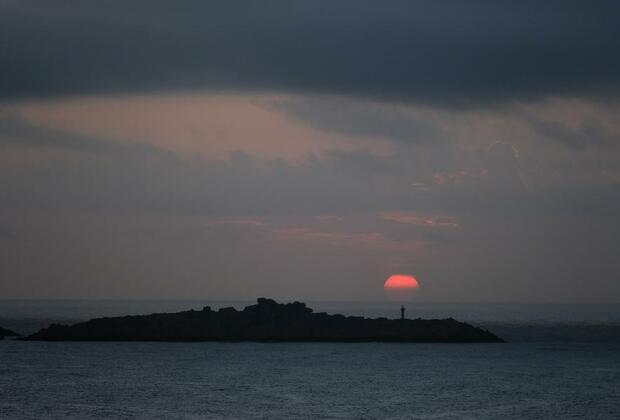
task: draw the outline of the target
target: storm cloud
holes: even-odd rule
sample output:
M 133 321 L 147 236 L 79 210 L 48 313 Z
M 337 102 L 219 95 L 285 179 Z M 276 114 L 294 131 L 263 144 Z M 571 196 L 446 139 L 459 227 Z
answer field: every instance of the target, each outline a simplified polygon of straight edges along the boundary
M 603 0 L 585 1 L 396 1 L 387 3 L 369 0 L 353 1 L 189 1 L 182 4 L 138 0 L 105 2 L 85 1 L 4 1 L 0 7 L 0 95 L 3 99 L 90 93 L 108 93 L 204 89 L 212 91 L 233 90 L 278 90 L 298 92 L 323 92 L 384 99 L 462 105 L 540 98 L 549 95 L 590 94 L 604 96 L 616 95 L 620 80 L 620 49 L 619 2 Z

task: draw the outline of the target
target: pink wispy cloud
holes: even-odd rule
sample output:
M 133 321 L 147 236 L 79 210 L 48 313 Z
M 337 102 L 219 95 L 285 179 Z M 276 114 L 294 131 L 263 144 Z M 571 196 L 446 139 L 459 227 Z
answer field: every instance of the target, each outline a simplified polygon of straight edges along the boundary
M 284 240 L 297 240 L 312 241 L 341 246 L 344 245 L 357 245 L 376 246 L 381 244 L 384 240 L 383 235 L 377 232 L 359 233 L 335 232 L 316 231 L 308 228 L 281 228 L 272 231 L 272 235 L 275 239 Z
M 599 175 L 614 183 L 620 183 L 620 171 L 616 171 L 616 172 L 608 170 L 601 170 Z
M 430 191 L 432 188 L 428 185 L 426 183 L 420 182 L 411 182 L 410 186 L 414 191 L 423 192 Z
M 257 227 L 261 227 L 267 225 L 264 221 L 256 219 L 219 219 L 217 220 L 209 221 L 206 226 L 238 226 Z
M 279 241 L 304 242 L 314 243 L 324 246 L 351 247 L 357 247 L 379 249 L 390 251 L 405 251 L 409 252 L 422 249 L 424 245 L 421 241 L 409 241 L 393 240 L 385 237 L 382 233 L 376 232 L 337 232 L 319 231 L 306 228 L 284 228 L 272 230 L 270 235 L 272 239 Z
M 450 216 L 426 215 L 410 212 L 382 212 L 377 216 L 382 220 L 398 223 L 435 228 L 455 228 L 459 227 L 459 222 L 458 218 Z
M 343 217 L 332 214 L 325 214 L 323 215 L 319 215 L 315 217 L 315 219 L 321 222 L 339 221 L 343 220 Z
M 445 172 L 438 172 L 434 174 L 433 178 L 433 182 L 438 185 L 459 184 L 464 182 L 470 178 L 477 178 L 481 177 L 486 176 L 488 172 L 487 170 L 473 171 L 463 171 Z

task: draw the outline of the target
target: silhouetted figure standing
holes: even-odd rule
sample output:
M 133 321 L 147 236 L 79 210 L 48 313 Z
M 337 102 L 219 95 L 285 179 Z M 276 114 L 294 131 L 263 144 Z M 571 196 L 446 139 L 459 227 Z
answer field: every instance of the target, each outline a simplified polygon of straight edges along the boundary
M 401 305 L 400 311 L 401 313 L 401 320 L 403 320 L 404 319 L 405 309 L 404 305 Z

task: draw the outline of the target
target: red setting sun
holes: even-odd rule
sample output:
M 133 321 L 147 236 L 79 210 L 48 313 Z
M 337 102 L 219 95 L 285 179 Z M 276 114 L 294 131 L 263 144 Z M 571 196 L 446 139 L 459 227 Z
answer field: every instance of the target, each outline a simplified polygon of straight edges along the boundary
M 410 300 L 416 293 L 419 289 L 419 283 L 414 276 L 402 274 L 393 274 L 384 282 L 384 289 L 387 299 L 397 301 L 403 301 Z

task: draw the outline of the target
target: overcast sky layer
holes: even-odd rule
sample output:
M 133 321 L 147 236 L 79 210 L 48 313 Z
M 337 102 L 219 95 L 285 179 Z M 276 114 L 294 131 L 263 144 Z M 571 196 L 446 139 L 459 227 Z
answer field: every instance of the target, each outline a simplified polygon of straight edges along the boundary
M 0 298 L 58 298 L 251 299 L 261 295 L 284 299 L 384 300 L 383 281 L 392 273 L 410 273 L 420 280 L 419 301 L 620 302 L 620 122 L 619 116 L 620 58 L 620 7 L 617 1 L 343 1 L 171 2 L 13 1 L 0 2 Z

